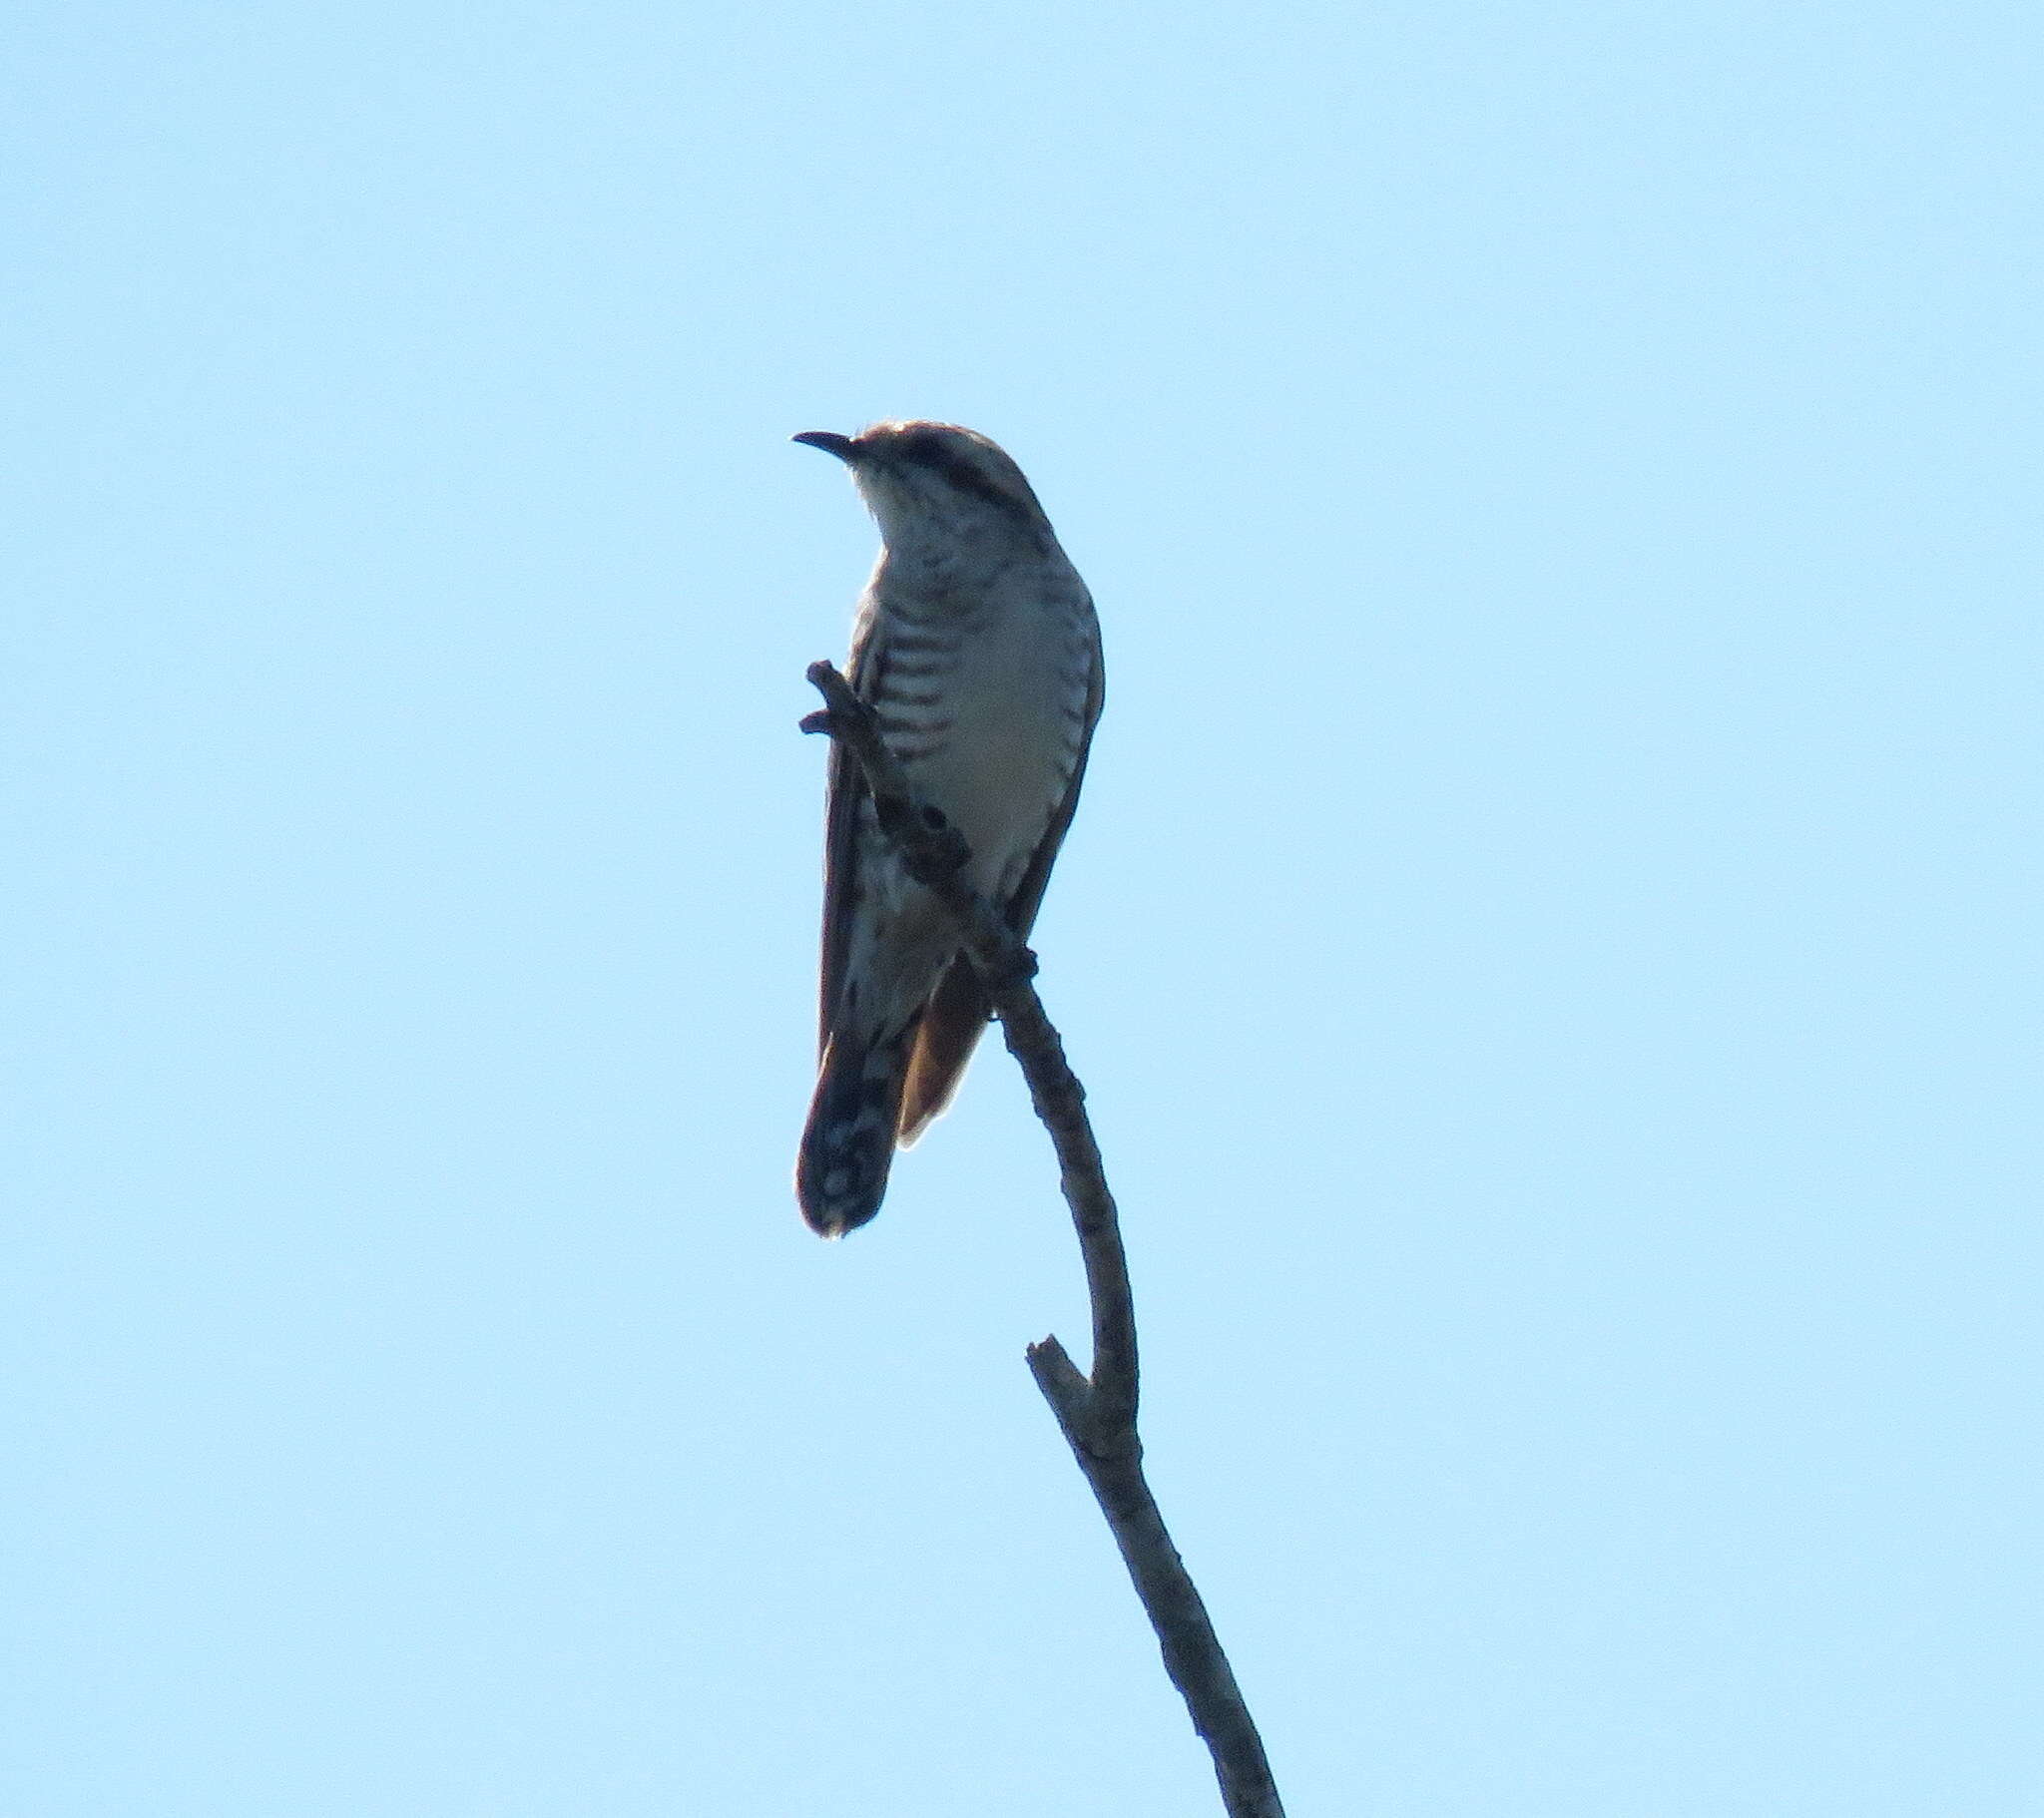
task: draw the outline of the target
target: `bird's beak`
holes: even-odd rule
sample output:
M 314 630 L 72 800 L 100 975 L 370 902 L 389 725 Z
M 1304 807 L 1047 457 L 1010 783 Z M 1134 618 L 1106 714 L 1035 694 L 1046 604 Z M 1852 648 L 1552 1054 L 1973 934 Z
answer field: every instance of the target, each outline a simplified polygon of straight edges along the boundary
M 849 464 L 856 463 L 857 449 L 852 439 L 834 432 L 811 431 L 794 434 L 792 441 L 822 450 Z

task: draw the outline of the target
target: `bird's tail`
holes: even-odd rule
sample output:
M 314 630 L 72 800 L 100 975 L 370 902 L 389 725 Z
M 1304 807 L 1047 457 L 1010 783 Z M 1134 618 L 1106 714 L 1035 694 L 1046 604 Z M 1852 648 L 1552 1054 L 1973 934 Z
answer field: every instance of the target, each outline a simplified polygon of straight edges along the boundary
M 820 1236 L 838 1237 L 872 1219 L 885 1191 L 894 1148 L 914 1025 L 890 1036 L 861 1046 L 842 1031 L 832 1038 L 824 1054 L 796 1165 L 796 1195 L 805 1219 Z

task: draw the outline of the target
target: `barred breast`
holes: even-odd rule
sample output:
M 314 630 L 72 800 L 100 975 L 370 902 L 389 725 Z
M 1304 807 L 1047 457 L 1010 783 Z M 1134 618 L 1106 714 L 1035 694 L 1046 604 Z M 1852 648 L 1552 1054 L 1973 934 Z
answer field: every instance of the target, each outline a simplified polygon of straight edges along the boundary
M 994 599 L 962 623 L 882 609 L 883 623 L 875 628 L 885 652 L 873 696 L 883 731 L 921 793 L 957 826 L 974 856 L 969 875 L 976 889 L 997 903 L 1010 894 L 1071 785 L 1085 743 L 1095 648 L 1083 591 L 1076 600 Z

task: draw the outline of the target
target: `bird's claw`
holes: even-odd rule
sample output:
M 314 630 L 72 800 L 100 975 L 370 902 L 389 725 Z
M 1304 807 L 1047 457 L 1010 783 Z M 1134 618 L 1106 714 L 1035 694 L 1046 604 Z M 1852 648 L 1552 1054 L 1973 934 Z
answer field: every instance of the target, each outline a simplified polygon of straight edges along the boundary
M 1028 946 L 1017 943 L 1001 965 L 989 972 L 986 983 L 995 992 L 1017 989 L 1030 983 L 1038 975 L 1039 965 L 1037 954 Z

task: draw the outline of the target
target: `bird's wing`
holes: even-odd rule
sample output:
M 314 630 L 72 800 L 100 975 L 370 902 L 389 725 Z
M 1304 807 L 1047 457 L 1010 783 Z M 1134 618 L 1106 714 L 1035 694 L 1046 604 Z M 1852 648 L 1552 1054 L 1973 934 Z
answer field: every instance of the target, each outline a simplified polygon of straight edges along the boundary
M 1006 918 L 1019 937 L 1026 941 L 1035 920 L 1047 884 L 1049 873 L 1075 812 L 1088 761 L 1092 736 L 1104 704 L 1104 664 L 1097 622 L 1093 632 L 1088 689 L 1079 747 L 1072 778 L 1011 898 L 1005 906 Z
M 827 776 L 825 854 L 819 1006 L 819 1054 L 828 1047 L 847 961 L 852 923 L 851 907 L 857 881 L 859 807 L 871 797 L 861 768 L 845 741 L 832 738 Z M 855 640 L 846 667 L 846 680 L 860 699 L 872 700 L 887 663 L 877 615 Z
M 991 1005 L 969 961 L 962 955 L 952 962 L 926 1006 L 910 1053 L 897 1130 L 898 1143 L 910 1146 L 950 1104 L 991 1014 Z M 1027 940 L 1045 891 L 1050 869 L 1073 818 L 1086 769 L 1092 734 L 1104 702 L 1104 671 L 1098 631 L 1096 626 L 1080 747 L 1070 782 L 1003 913 L 1020 939 Z

